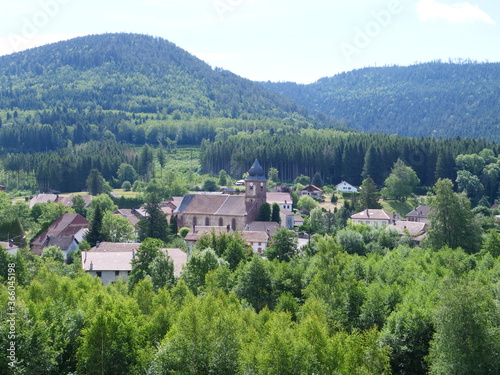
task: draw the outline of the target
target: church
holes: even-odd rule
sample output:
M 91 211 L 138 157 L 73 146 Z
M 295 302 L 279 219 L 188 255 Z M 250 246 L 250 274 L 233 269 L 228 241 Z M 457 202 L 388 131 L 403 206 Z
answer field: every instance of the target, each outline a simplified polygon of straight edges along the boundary
M 235 231 L 242 231 L 251 223 L 256 221 L 260 207 L 266 200 L 267 179 L 264 170 L 256 158 L 248 173 L 248 177 L 245 178 L 245 195 L 213 194 L 209 193 L 189 194 L 185 195 L 180 203 L 174 213 L 177 217 L 179 227 L 187 227 L 193 229 L 197 226 L 214 227 L 226 227 Z

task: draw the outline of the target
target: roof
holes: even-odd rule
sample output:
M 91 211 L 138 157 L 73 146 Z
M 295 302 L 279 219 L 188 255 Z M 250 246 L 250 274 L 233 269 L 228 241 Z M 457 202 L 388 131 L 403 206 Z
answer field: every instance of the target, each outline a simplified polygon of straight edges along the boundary
M 242 233 L 242 238 L 247 242 L 259 242 L 263 243 L 268 242 L 269 238 L 269 236 L 266 232 L 254 231 L 245 231 L 243 232 Z
M 139 248 L 141 244 L 139 243 L 122 243 L 106 242 L 102 242 L 97 246 L 95 246 L 90 249 L 89 252 L 130 252 L 135 251 Z
M 293 203 L 293 201 L 290 193 L 286 192 L 268 192 L 267 194 L 266 201 L 271 204 L 276 202 L 277 204 Z
M 248 172 L 248 177 L 245 178 L 245 181 L 267 181 L 264 170 L 257 159 L 255 159 L 255 160 Z
M 397 231 L 400 235 L 408 234 L 411 236 L 416 236 L 422 234 L 426 229 L 426 224 L 421 222 L 405 221 L 396 221 L 393 225 L 389 225 L 386 229 L 393 229 Z
M 323 192 L 323 190 L 314 185 L 309 185 L 307 186 L 303 189 L 300 191 L 316 191 Z
M 55 194 L 38 194 L 30 200 L 29 207 L 32 208 L 33 208 L 34 205 L 40 203 L 46 203 L 50 201 L 56 202 L 55 201 L 57 200 L 58 196 Z
M 164 249 L 172 260 L 174 265 L 174 275 L 175 277 L 179 277 L 181 273 L 183 266 L 187 263 L 188 259 L 188 254 L 181 249 L 179 248 L 168 248 Z
M 129 251 L 122 252 L 85 252 L 82 255 L 82 268 L 86 271 L 132 271 L 132 266 L 131 262 L 133 258 L 133 252 Z
M 245 230 L 246 231 L 256 231 L 268 233 L 271 235 L 275 234 L 275 233 L 280 226 L 280 224 L 273 222 L 254 221 L 246 225 Z
M 245 197 L 241 196 L 236 196 L 224 194 L 211 195 L 207 194 L 187 194 L 174 212 L 184 214 L 211 215 L 245 216 L 247 214 Z
M 135 227 L 139 221 L 140 219 L 134 214 L 135 210 L 131 209 L 119 209 L 112 213 L 115 215 L 119 215 L 125 218 L 129 221 L 131 225 Z
M 18 249 L 18 246 L 12 243 L 3 241 L 0 241 L 0 246 L 4 248 L 6 250 L 11 250 Z
M 429 213 L 431 212 L 431 208 L 429 206 L 425 205 L 422 205 L 417 207 L 406 215 L 406 217 L 424 218 L 428 217 Z
M 355 186 L 347 182 L 342 180 L 339 184 L 336 185 L 336 189 L 337 188 L 340 186 L 349 186 L 353 187 Z
M 83 216 L 76 214 L 66 213 L 53 222 L 46 231 L 42 233 L 32 240 L 31 244 L 43 247 L 50 246 L 58 246 L 63 250 L 67 250 L 74 240 L 76 234 L 82 230 L 87 229 L 90 223 Z
M 393 216 L 385 211 L 386 210 L 378 209 L 369 209 L 362 211 L 351 216 L 351 219 L 368 220 L 391 220 Z

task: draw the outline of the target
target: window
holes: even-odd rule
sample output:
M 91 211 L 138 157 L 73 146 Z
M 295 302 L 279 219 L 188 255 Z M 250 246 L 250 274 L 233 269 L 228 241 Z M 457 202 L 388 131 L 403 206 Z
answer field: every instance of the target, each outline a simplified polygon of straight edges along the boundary
M 211 218 L 207 217 L 205 219 L 205 226 L 210 226 L 210 219 Z
M 219 226 L 223 226 L 223 219 L 221 218 L 219 218 Z
M 97 271 L 96 274 L 100 279 L 102 275 L 102 272 L 101 271 Z
M 232 221 L 232 229 L 235 230 L 236 230 L 236 219 L 233 218 Z
M 195 217 L 193 217 L 193 226 L 196 226 L 197 224 L 197 218 Z
M 119 276 L 120 272 L 121 271 L 115 271 L 115 276 Z

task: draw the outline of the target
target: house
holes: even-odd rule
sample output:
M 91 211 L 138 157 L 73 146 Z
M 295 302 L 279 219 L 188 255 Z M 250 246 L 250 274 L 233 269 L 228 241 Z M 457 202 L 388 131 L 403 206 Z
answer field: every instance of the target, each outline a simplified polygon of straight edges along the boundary
M 309 185 L 297 193 L 302 196 L 308 195 L 314 198 L 321 198 L 323 193 L 323 190 L 314 185 Z
M 304 218 L 302 216 L 298 215 L 294 215 L 294 228 L 298 229 L 299 227 L 304 225 Z
M 281 226 L 286 228 L 290 230 L 294 230 L 295 220 L 295 214 L 292 212 L 281 207 L 280 212 Z
M 16 245 L 11 241 L 6 242 L 2 241 L 0 241 L 0 247 L 3 247 L 6 251 L 8 253 L 12 255 L 16 255 L 19 248 L 17 245 Z
M 222 187 L 224 188 L 221 188 L 220 192 L 223 194 L 227 194 L 231 195 L 235 194 L 235 190 L 232 188 L 226 187 Z
M 82 268 L 92 276 L 96 276 L 99 277 L 104 285 L 114 282 L 120 277 L 125 281 L 132 269 L 132 265 L 131 262 L 134 256 L 134 253 L 129 251 L 124 251 L 122 252 L 84 252 L 82 255 Z
M 257 159 L 256 159 L 248 172 L 248 176 L 245 180 L 245 195 L 240 195 L 223 194 L 219 193 L 215 194 L 202 193 L 185 195 L 177 208 L 173 214 L 177 215 L 178 227 L 184 227 L 195 228 L 198 226 L 213 227 L 211 226 L 224 227 L 230 226 L 231 230 L 243 230 L 246 225 L 256 220 L 260 206 L 267 200 L 267 180 L 263 169 Z
M 245 184 L 245 180 L 239 180 L 234 183 L 236 187 L 237 186 L 244 186 Z
M 281 225 L 279 223 L 268 221 L 265 222 L 261 221 L 254 221 L 254 222 L 247 224 L 244 230 L 245 231 L 254 231 L 267 233 L 269 236 L 273 236 Z
M 71 207 L 73 206 L 73 201 L 72 203 L 73 198 L 77 196 L 78 195 L 73 194 L 71 194 L 71 195 L 63 197 L 64 196 L 57 196 L 55 202 L 63 204 L 64 206 Z M 84 195 L 79 195 L 83 199 L 85 203 L 85 207 L 89 207 L 92 199 L 93 199 L 93 196 L 88 194 L 82 194 Z
M 276 203 L 282 208 L 289 211 L 292 211 L 293 201 L 291 194 L 288 192 L 269 192 L 268 191 L 266 200 L 272 207 L 273 203 Z
M 354 193 L 358 192 L 358 188 L 357 188 L 345 181 L 341 181 L 340 183 L 336 185 L 336 190 L 341 192 Z
M 242 237 L 252 248 L 255 253 L 262 254 L 266 249 L 268 245 L 270 238 L 268 234 L 264 232 L 254 231 L 242 231 Z
M 372 225 L 391 224 L 395 221 L 395 215 L 389 214 L 385 210 L 381 209 L 367 209 L 351 216 L 351 220 L 356 223 L 363 223 L 368 225 Z
M 423 222 L 407 221 L 396 221 L 391 225 L 387 226 L 386 230 L 394 230 L 402 236 L 406 235 L 410 237 L 414 241 L 418 243 L 427 235 L 427 224 Z
M 406 217 L 408 221 L 417 222 L 421 222 L 426 224 L 430 224 L 429 213 L 431 212 L 431 208 L 426 205 L 422 205 L 417 207 L 416 208 L 406 215 Z
M 66 213 L 53 222 L 48 228 L 47 231 L 41 233 L 31 241 L 31 250 L 38 255 L 42 255 L 43 249 L 49 246 L 58 246 L 63 252 L 65 261 L 70 252 L 77 249 L 79 244 L 83 241 L 84 235 L 90 223 L 83 216 L 76 214 Z
M 6 186 L 2 185 L 0 185 L 0 191 L 5 191 L 6 190 Z
M 58 196 L 57 194 L 39 194 L 32 198 L 31 199 L 29 205 L 30 209 L 33 208 L 34 205 L 40 203 L 46 203 L 51 201 L 54 202 L 57 200 Z
M 102 242 L 82 254 L 82 268 L 91 275 L 99 277 L 104 285 L 115 282 L 119 277 L 125 281 L 128 279 L 129 274 L 132 269 L 132 261 L 135 257 L 141 243 L 122 243 Z M 174 276 L 179 277 L 183 266 L 187 263 L 187 254 L 180 249 L 174 248 L 166 248 L 161 250 L 166 252 L 172 261 L 174 266 Z

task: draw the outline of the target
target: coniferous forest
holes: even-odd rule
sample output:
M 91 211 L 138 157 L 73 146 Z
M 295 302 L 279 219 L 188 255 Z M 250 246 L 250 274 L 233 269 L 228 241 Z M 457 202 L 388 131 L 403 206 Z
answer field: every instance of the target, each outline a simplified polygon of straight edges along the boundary
M 500 374 L 500 227 L 496 218 L 500 195 L 499 64 L 466 62 L 450 63 L 433 62 L 406 67 L 367 68 L 322 79 L 311 85 L 251 82 L 223 69 L 213 68 L 165 39 L 133 34 L 108 34 L 83 37 L 0 57 L 0 186 L 0 232 L 0 278 L 0 374 L 402 374 Z M 332 201 L 329 209 L 311 198 L 308 202 L 292 192 L 294 212 L 304 220 L 297 232 L 279 228 L 262 256 L 255 254 L 238 233 L 206 234 L 197 242 L 180 274 L 174 275 L 173 261 L 160 250 L 164 247 L 187 247 L 183 239 L 190 228 L 178 228 L 175 218 L 168 222 L 158 207 L 161 200 L 195 191 L 214 191 L 243 177 L 257 157 L 272 187 L 283 183 L 320 186 Z M 81 260 L 92 241 L 141 241 L 128 280 L 105 285 L 81 270 Z M 357 211 L 382 207 L 408 208 L 409 204 L 427 204 L 433 209 L 428 236 L 422 241 L 386 228 L 352 223 L 347 219 Z M 91 222 L 91 233 L 67 263 L 55 246 L 38 257 L 27 244 L 63 213 L 79 213 Z M 30 197 L 43 192 L 67 193 L 88 192 L 95 196 L 88 208 L 81 197 L 70 208 L 54 202 L 28 205 Z M 137 231 L 111 215 L 117 208 L 137 208 L 143 204 L 151 219 L 141 220 Z M 343 180 L 362 188 L 359 194 L 334 193 L 335 185 Z M 269 206 L 264 219 L 279 221 L 277 208 Z M 109 194 L 112 189 L 134 193 L 132 199 Z M 403 194 L 397 188 L 407 175 L 411 180 Z M 15 255 L 7 252 L 13 243 L 21 248 Z M 298 232 L 307 243 L 298 250 Z M 10 362 L 13 341 L 17 363 Z

